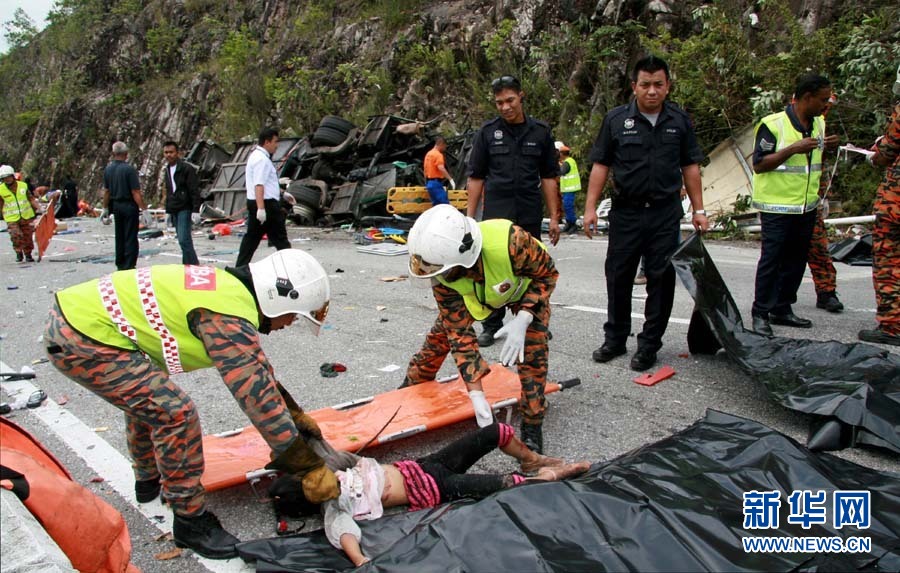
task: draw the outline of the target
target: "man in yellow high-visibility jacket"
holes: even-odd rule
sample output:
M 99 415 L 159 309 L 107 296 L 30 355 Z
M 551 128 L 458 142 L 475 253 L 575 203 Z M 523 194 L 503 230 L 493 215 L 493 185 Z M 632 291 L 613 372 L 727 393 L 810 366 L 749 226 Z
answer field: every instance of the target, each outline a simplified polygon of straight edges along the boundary
M 14 169 L 8 165 L 1 165 L 0 170 L 0 210 L 6 223 L 12 244 L 15 251 L 17 262 L 34 262 L 32 255 L 34 247 L 33 236 L 35 219 L 41 211 L 38 202 L 28 189 L 28 185 L 24 182 L 17 180 Z
M 794 92 L 795 102 L 787 106 L 785 110 L 763 118 L 756 130 L 753 164 L 754 171 L 752 205 L 760 211 L 762 242 L 755 283 L 755 298 L 752 309 L 753 331 L 769 336 L 773 334 L 770 323 L 801 328 L 812 328 L 812 322 L 794 315 L 791 306 L 797 299 L 797 291 L 804 273 L 819 200 L 818 192 L 822 169 L 822 152 L 827 147 L 831 149 L 838 145 L 837 135 L 825 136 L 825 124 L 821 116 L 832 94 L 830 81 L 821 75 L 807 74 L 798 78 Z

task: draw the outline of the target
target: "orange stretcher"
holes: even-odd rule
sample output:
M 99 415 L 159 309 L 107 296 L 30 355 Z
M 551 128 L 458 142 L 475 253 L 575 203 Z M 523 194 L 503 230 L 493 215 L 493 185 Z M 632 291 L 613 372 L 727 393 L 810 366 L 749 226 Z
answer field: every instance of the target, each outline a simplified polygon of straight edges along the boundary
M 336 449 L 355 452 L 375 438 L 371 445 L 376 446 L 469 419 L 474 417 L 474 412 L 464 384 L 457 376 L 447 381 L 435 381 L 408 387 L 310 412 L 331 445 Z M 272 472 L 263 468 L 270 460 L 270 449 L 253 426 L 237 430 L 203 437 L 205 469 L 202 479 L 203 486 L 210 491 L 222 489 L 253 481 Z M 483 382 L 486 398 L 494 410 L 517 404 L 521 391 L 518 375 L 499 364 L 494 364 Z M 581 381 L 575 379 L 559 383 L 549 382 L 544 390 L 547 394 L 577 385 Z
M 49 202 L 37 223 L 34 231 L 35 241 L 38 251 L 37 261 L 39 262 L 49 247 L 50 242 L 57 229 L 57 225 L 54 213 L 57 199 L 55 195 Z

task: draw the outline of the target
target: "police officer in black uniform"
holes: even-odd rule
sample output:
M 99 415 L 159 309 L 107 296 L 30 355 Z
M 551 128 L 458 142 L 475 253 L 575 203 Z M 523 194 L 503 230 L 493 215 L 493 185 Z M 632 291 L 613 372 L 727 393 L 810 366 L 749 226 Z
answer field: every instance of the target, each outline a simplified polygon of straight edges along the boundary
M 553 138 L 549 124 L 525 115 L 523 107 L 524 93 L 518 80 L 511 76 L 502 76 L 492 81 L 492 89 L 499 116 L 485 123 L 475 137 L 469 160 L 467 190 L 468 197 L 467 216 L 475 217 L 482 198 L 484 197 L 483 220 L 501 218 L 510 220 L 527 231 L 540 240 L 543 215 L 541 196 L 547 204 L 550 220 L 549 236 L 553 245 L 557 244 L 560 232 L 559 223 L 558 165 Z M 495 312 L 483 322 L 483 332 L 478 338 L 479 346 L 484 347 L 494 344 L 494 334 L 503 326 L 504 309 Z
M 680 220 L 684 216 L 679 192 L 684 184 L 693 208 L 693 226 L 702 232 L 709 228 L 703 205 L 699 163 L 704 157 L 697 143 L 690 119 L 682 109 L 665 99 L 670 87 L 668 66 L 661 58 L 647 55 L 636 63 L 632 76 L 633 102 L 610 111 L 605 118 L 590 155 L 592 166 L 585 207 L 584 226 L 586 235 L 591 239 L 591 228 L 597 221 L 596 206 L 611 170 L 614 180 L 614 190 L 609 218 L 609 243 L 605 267 L 608 301 L 608 320 L 604 326 L 605 342 L 593 354 L 594 361 L 605 362 L 626 353 L 626 340 L 630 333 L 632 284 L 642 255 L 647 283 L 644 330 L 638 335 L 638 348 L 631 361 L 631 369 L 642 371 L 654 365 L 673 306 L 675 273 L 669 262 L 680 241 Z

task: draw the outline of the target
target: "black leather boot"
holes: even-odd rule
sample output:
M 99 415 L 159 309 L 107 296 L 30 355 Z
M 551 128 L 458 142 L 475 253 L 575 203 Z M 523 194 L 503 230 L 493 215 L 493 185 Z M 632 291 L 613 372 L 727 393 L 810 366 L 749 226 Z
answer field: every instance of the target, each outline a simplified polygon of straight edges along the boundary
M 235 546 L 241 541 L 223 529 L 216 515 L 208 511 L 201 514 L 189 517 L 175 514 L 173 528 L 173 537 L 176 547 L 190 549 L 202 556 L 211 559 L 226 559 L 239 556 Z
M 160 478 L 156 476 L 156 478 L 148 480 L 135 481 L 135 488 L 136 500 L 140 503 L 147 503 L 153 501 L 159 496 L 161 488 L 160 483 Z
M 521 424 L 520 431 L 522 442 L 532 451 L 538 454 L 543 454 L 542 424 L 528 424 L 523 421 Z

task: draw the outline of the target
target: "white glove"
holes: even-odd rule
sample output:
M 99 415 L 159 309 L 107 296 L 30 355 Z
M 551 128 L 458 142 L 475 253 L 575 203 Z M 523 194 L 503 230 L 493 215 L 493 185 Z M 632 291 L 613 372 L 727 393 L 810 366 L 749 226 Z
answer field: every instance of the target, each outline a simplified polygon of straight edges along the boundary
M 468 392 L 471 401 L 475 412 L 477 425 L 481 428 L 491 425 L 494 421 L 491 409 L 486 399 L 483 391 L 473 390 Z
M 151 213 L 147 210 L 143 210 L 140 215 L 141 223 L 147 228 L 154 226 L 154 221 Z
M 201 223 L 201 217 L 199 213 L 197 212 L 192 212 L 191 216 L 191 220 L 193 224 L 198 225 Z
M 451 179 L 450 182 L 450 188 L 451 190 L 455 190 L 457 189 L 455 180 Z
M 266 221 L 266 213 L 265 209 L 258 209 L 256 213 L 256 217 L 258 221 L 261 225 L 265 223 Z
M 111 222 L 109 210 L 106 208 L 104 208 L 101 213 L 100 219 L 102 224 L 105 225 L 109 225 Z
M 506 366 L 510 366 L 518 362 L 524 362 L 524 349 L 526 332 L 530 324 L 534 318 L 532 314 L 526 311 L 519 311 L 514 317 L 495 333 L 494 337 L 499 338 L 504 336 L 508 337 L 501 351 L 500 362 Z
M 821 216 L 823 220 L 828 218 L 830 211 L 830 207 L 829 202 L 827 198 L 820 198 L 820 204 L 819 208 Z
M 167 214 L 166 217 L 166 226 L 167 228 L 171 228 L 175 226 L 174 221 L 173 215 L 171 214 Z

